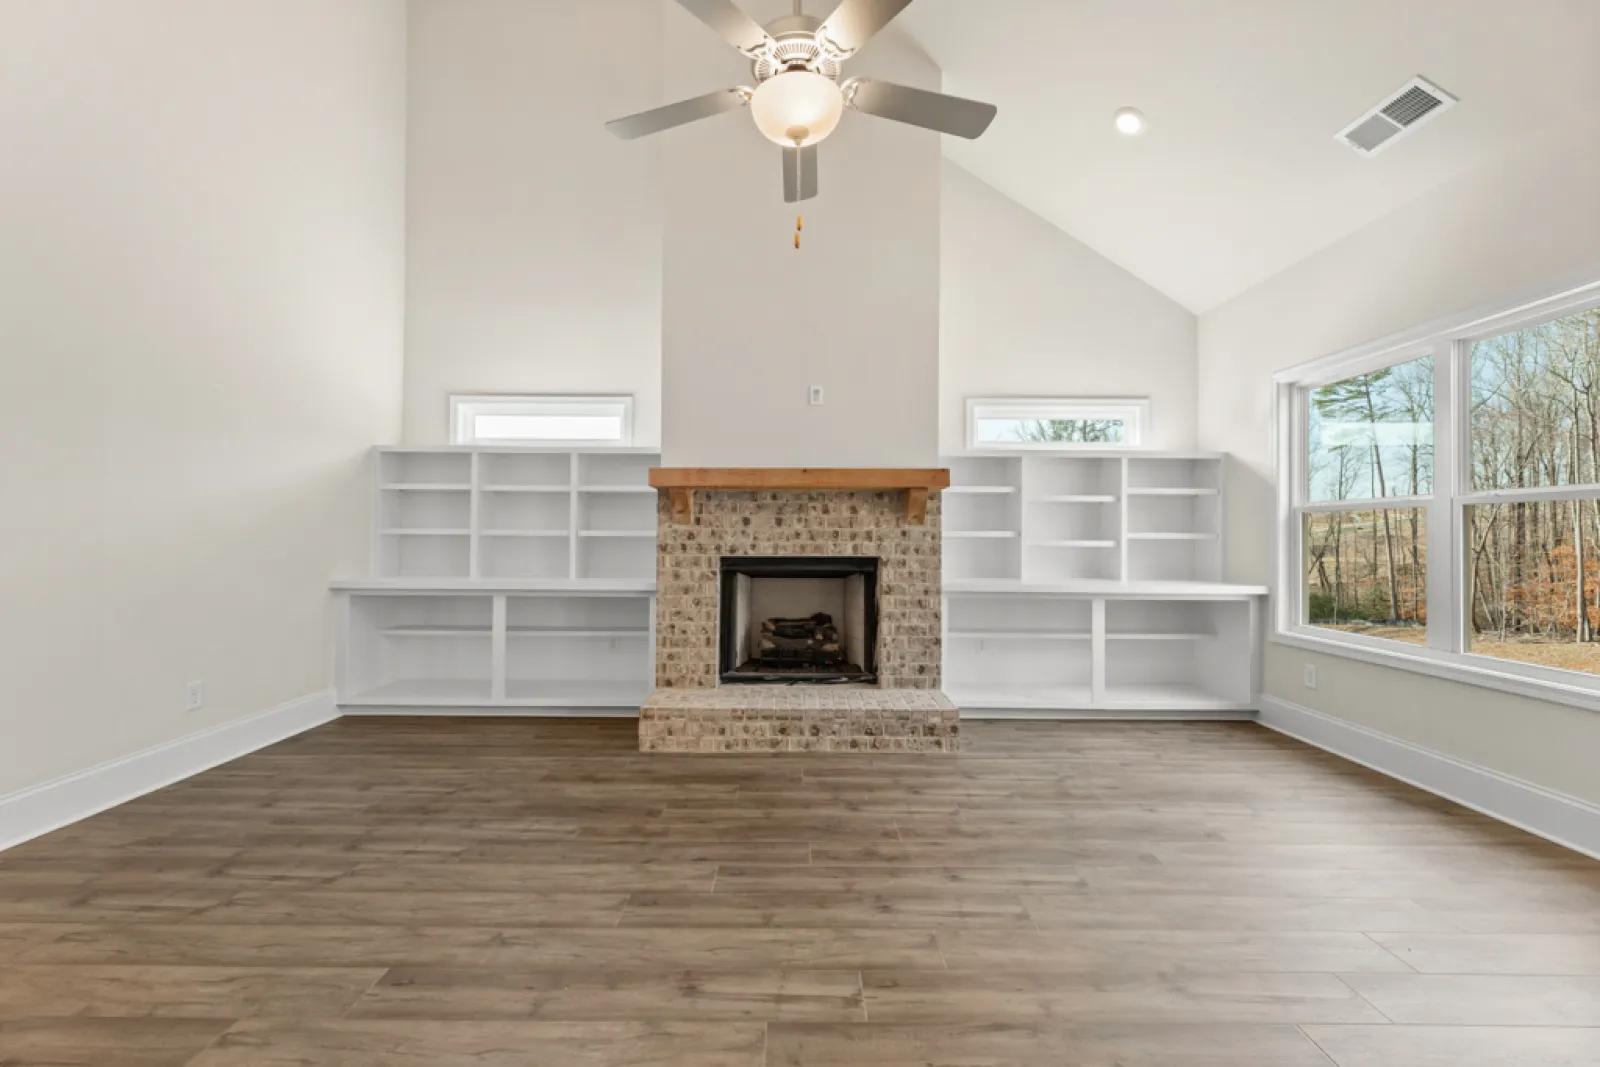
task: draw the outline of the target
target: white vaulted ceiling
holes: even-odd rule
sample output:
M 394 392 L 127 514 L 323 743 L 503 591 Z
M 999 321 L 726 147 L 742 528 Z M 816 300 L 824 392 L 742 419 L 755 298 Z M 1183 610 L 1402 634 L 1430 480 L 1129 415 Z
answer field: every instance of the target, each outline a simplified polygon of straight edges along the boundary
M 1516 150 L 1525 137 L 1600 109 L 1600 0 L 919 0 L 895 22 L 943 68 L 945 91 L 998 103 L 1001 115 L 981 141 L 944 138 L 947 157 L 1194 311 L 1205 311 L 1453 178 Z M 1463 103 L 1371 158 L 1361 158 L 1334 138 L 1336 132 L 1419 73 L 1461 98 Z M 1143 138 L 1123 138 L 1112 130 L 1113 111 L 1126 104 L 1143 109 L 1151 123 Z

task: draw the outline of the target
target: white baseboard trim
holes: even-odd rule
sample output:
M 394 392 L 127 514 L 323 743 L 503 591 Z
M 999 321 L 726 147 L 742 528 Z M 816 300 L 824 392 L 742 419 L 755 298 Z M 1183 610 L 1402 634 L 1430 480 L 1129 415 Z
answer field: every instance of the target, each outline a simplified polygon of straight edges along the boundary
M 1204 721 L 1249 721 L 1255 718 L 1255 712 L 1250 710 L 1224 709 L 1115 709 L 1074 708 L 1070 709 L 1026 708 L 1016 709 L 971 707 L 961 706 L 960 711 L 962 720 L 1079 721 L 1148 721 L 1175 722 Z
M 305 696 L 273 708 L 0 797 L 0 850 L 4 850 L 340 717 L 332 689 Z
M 388 705 L 341 706 L 342 716 L 353 718 L 376 717 L 548 718 L 638 718 L 640 711 L 639 707 L 583 707 L 571 708 L 494 706 Z
M 1257 720 L 1262 725 L 1580 853 L 1600 859 L 1600 808 L 1587 802 L 1422 747 L 1315 711 L 1294 703 L 1263 695 Z

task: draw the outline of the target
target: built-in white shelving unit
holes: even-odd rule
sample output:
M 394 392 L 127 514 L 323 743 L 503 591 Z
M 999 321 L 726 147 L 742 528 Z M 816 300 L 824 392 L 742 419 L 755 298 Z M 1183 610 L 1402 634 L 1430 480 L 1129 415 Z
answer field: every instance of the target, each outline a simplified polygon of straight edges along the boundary
M 653 688 L 656 495 L 646 478 L 658 455 L 640 450 L 577 451 L 525 448 L 444 447 L 376 450 L 373 575 L 334 583 L 339 613 L 338 700 L 347 710 L 555 709 L 637 709 Z
M 1075 452 L 982 453 L 949 458 L 953 481 L 944 502 L 944 688 L 967 715 L 1221 717 L 1246 715 L 1255 707 L 1262 587 L 1222 583 L 1225 456 L 1216 453 L 1086 450 Z

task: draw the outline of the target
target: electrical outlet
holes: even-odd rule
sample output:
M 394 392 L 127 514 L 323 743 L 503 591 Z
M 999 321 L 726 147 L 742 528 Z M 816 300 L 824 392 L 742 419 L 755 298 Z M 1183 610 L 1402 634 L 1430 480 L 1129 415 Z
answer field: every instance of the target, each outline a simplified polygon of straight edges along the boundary
M 193 712 L 202 709 L 204 705 L 204 681 L 193 681 L 187 685 L 186 711 Z
M 812 406 L 822 406 L 824 403 L 824 388 L 820 385 L 812 385 L 809 389 L 809 404 Z
M 1313 690 L 1317 689 L 1317 669 L 1315 665 L 1306 663 L 1303 667 L 1303 680 L 1305 688 Z

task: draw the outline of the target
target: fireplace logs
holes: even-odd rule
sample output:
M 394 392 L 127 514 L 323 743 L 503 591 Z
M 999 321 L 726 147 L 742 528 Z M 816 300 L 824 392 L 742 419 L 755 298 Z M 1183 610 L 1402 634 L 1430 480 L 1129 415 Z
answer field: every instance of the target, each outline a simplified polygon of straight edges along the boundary
M 770 618 L 762 621 L 756 659 L 764 663 L 778 665 L 805 665 L 826 666 L 842 662 L 844 655 L 839 633 L 830 614 L 817 613 L 805 618 Z

